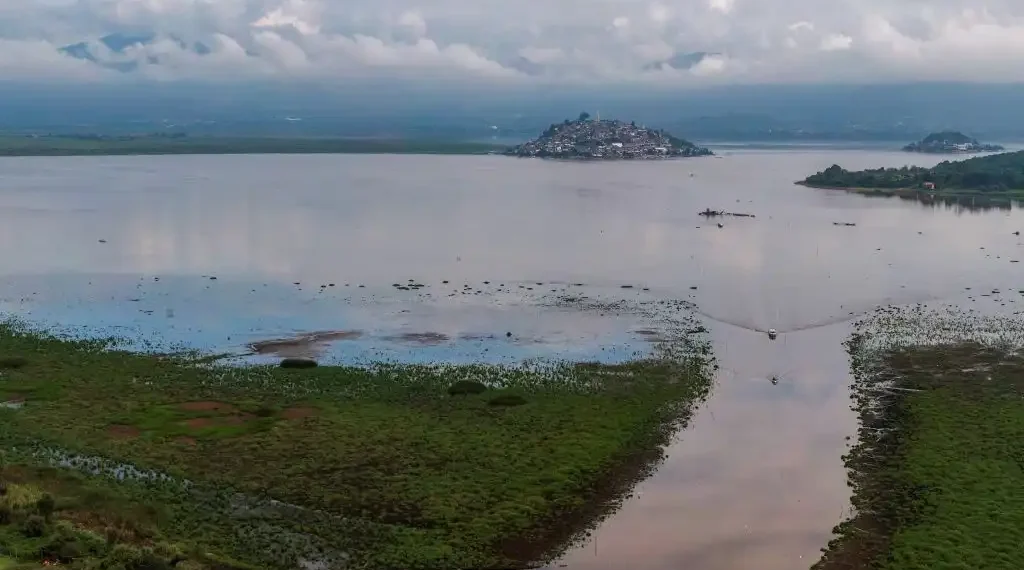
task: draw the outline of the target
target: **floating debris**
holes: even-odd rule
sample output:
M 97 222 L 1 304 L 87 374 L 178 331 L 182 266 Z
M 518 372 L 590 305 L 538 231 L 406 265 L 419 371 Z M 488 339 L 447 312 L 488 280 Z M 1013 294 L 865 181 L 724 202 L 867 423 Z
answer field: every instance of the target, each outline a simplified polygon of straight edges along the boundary
M 745 213 L 730 212 L 723 210 L 716 210 L 707 209 L 697 214 L 699 215 L 707 217 L 730 216 L 735 217 L 746 217 L 753 218 L 757 217 L 753 214 Z

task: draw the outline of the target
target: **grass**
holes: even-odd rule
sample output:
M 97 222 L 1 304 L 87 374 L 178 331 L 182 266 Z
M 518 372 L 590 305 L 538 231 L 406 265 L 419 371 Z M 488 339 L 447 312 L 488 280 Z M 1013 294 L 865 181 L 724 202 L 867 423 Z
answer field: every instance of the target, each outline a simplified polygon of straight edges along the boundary
M 941 341 L 902 340 L 869 347 L 874 340 L 857 334 L 850 343 L 856 380 L 854 389 L 862 423 L 859 443 L 846 458 L 854 493 L 855 518 L 837 527 L 838 537 L 831 543 L 817 570 L 873 568 L 895 570 L 983 568 L 991 570 L 1024 568 L 1024 446 L 1024 357 L 1020 353 L 1020 323 L 985 322 L 981 316 L 964 314 L 954 319 L 935 319 L 922 313 L 897 317 L 890 313 L 871 322 L 885 329 L 881 334 L 901 336 L 901 320 L 912 327 L 932 322 Z
M 382 365 L 364 368 L 322 366 L 308 369 L 213 366 L 191 357 L 159 357 L 109 349 L 106 342 L 63 339 L 4 323 L 0 328 L 0 357 L 23 359 L 20 367 L 0 371 L 0 401 L 25 400 L 20 409 L 0 409 L 0 446 L 4 451 L 3 479 L 9 483 L 8 497 L 45 492 L 56 499 L 54 518 L 136 549 L 160 545 L 189 553 L 188 564 L 211 568 L 292 568 L 301 560 L 359 568 L 516 568 L 555 555 L 568 539 L 614 505 L 615 499 L 651 467 L 668 435 L 711 388 L 706 356 L 652 360 L 612 366 L 567 364 L 541 368 Z M 32 509 L 31 499 L 17 500 L 21 512 Z M 114 555 L 108 550 L 95 552 L 97 559 Z
M 0 135 L 0 156 L 149 155 L 190 154 L 422 154 L 483 154 L 502 151 L 505 147 L 493 144 L 461 141 L 401 139 L 363 139 L 240 137 L 195 136 L 178 138 L 153 136 L 94 138 L 63 136 L 47 136 L 37 137 Z

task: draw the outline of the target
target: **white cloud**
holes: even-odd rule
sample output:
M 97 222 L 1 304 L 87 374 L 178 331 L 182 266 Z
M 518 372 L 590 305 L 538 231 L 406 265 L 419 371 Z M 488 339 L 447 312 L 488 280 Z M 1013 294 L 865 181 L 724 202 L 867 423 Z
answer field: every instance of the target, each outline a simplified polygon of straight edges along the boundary
M 672 16 L 671 8 L 661 3 L 655 3 L 649 6 L 648 16 L 652 22 L 659 25 L 667 23 Z
M 727 58 L 718 55 L 705 57 L 689 70 L 693 75 L 702 76 L 717 75 L 725 71 L 728 63 Z
M 650 81 L 695 85 L 710 82 L 738 82 L 951 79 L 987 81 L 1024 81 L 1024 3 L 1019 0 L 677 0 L 522 0 L 512 3 L 500 0 L 71 0 L 0 1 L 0 76 L 43 76 L 96 79 L 135 73 L 162 79 L 259 76 L 340 79 L 380 74 L 419 76 L 441 73 L 493 81 L 628 83 Z M 145 45 L 107 47 L 99 40 L 109 34 L 143 37 Z M 686 60 L 689 54 L 716 53 L 675 74 L 659 63 Z M 82 42 L 88 48 L 63 54 L 58 49 Z
M 840 51 L 850 49 L 853 43 L 853 38 L 843 34 L 830 34 L 821 40 L 820 49 L 824 51 Z
M 728 14 L 732 12 L 735 4 L 735 0 L 709 0 L 708 4 L 711 9 L 718 11 L 724 14 Z
M 519 54 L 527 60 L 533 63 L 542 65 L 551 64 L 555 64 L 563 62 L 567 59 L 567 54 L 560 48 L 550 48 L 532 47 L 528 46 L 519 50 Z
M 286 13 L 280 9 L 274 9 L 251 24 L 255 28 L 271 28 L 289 26 L 293 27 L 304 35 L 312 35 L 318 33 L 319 29 L 316 25 L 307 22 L 295 15 Z
M 425 36 L 427 32 L 427 25 L 422 15 L 416 11 L 404 11 L 399 17 L 397 23 L 398 27 L 408 32 L 417 38 Z

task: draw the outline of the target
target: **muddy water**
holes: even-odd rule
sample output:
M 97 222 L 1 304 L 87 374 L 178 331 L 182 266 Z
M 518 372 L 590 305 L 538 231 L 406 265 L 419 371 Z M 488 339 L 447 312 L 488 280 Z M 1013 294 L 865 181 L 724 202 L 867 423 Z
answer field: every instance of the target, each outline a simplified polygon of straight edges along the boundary
M 307 348 L 327 360 L 508 361 L 551 355 L 565 358 L 621 360 L 643 351 L 656 332 L 643 318 L 545 307 L 551 295 L 586 295 L 648 302 L 683 298 L 696 302 L 713 336 L 722 369 L 715 392 L 674 444 L 662 469 L 585 543 L 558 563 L 578 568 L 790 569 L 810 565 L 843 513 L 847 497 L 840 457 L 855 426 L 847 401 L 846 319 L 881 304 L 939 300 L 1010 307 L 1020 304 L 1024 249 L 1014 231 L 1024 229 L 1024 217 L 1016 211 L 975 212 L 796 187 L 790 182 L 837 162 L 847 168 L 934 162 L 932 158 L 892 152 L 818 151 L 725 151 L 723 158 L 640 164 L 573 164 L 485 157 L 333 156 L 42 158 L 0 160 L 0 310 L 41 322 L 273 358 Z M 721 229 L 696 214 L 706 208 L 753 213 L 755 218 L 725 218 Z M 772 327 L 783 333 L 773 343 L 760 331 Z

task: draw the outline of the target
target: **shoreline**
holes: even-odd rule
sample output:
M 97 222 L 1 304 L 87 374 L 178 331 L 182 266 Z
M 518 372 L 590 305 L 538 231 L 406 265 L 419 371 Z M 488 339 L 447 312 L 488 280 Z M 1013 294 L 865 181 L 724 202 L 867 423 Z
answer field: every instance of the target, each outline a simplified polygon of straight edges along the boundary
M 581 156 L 577 157 L 529 156 L 523 156 L 512 154 L 498 153 L 498 155 L 510 158 L 519 159 L 540 160 L 558 162 L 592 162 L 596 163 L 605 162 L 633 162 L 656 161 L 664 161 L 683 160 L 699 158 L 714 158 L 720 155 L 707 154 L 688 156 L 654 156 L 624 157 L 589 157 Z
M 478 155 L 501 154 L 509 146 L 482 142 L 450 141 L 425 139 L 371 139 L 256 137 L 233 137 L 203 136 L 175 138 L 169 137 L 114 137 L 98 139 L 67 136 L 39 137 L 0 135 L 0 157 L 126 156 L 198 155 L 295 154 L 406 154 L 429 155 Z
M 195 358 L 158 356 L 112 350 L 101 341 L 71 341 L 0 323 L 0 419 L 0 446 L 8 452 L 0 477 L 17 496 L 53 494 L 57 509 L 0 498 L 6 517 L 0 520 L 0 549 L 34 561 L 17 530 L 34 517 L 47 517 L 39 532 L 80 542 L 114 524 L 109 518 L 122 516 L 147 536 L 158 535 L 172 551 L 213 553 L 216 566 L 203 557 L 188 558 L 202 568 L 292 567 L 311 552 L 324 552 L 325 559 L 385 567 L 524 567 L 556 557 L 613 509 L 662 459 L 665 444 L 710 392 L 713 380 L 706 351 L 676 359 L 651 358 L 620 365 L 564 364 L 547 372 L 479 365 L 284 368 L 207 366 Z M 26 451 L 31 448 L 119 463 L 189 482 L 189 492 L 136 488 L 65 465 L 61 469 Z M 249 502 L 271 497 L 274 514 L 252 529 L 221 496 Z M 152 504 L 163 513 L 159 522 L 136 516 L 131 505 Z M 80 505 L 81 491 L 67 481 L 78 480 L 100 497 Z M 703 337 L 680 337 L 681 346 L 704 347 Z M 108 547 L 88 554 L 97 560 L 112 555 Z M 141 548 L 131 536 L 114 542 Z
M 1024 200 L 1024 190 L 1006 193 L 958 192 L 931 192 L 916 188 L 896 188 L 842 187 L 818 185 L 802 181 L 795 181 L 794 185 L 823 190 L 842 191 L 849 193 L 875 197 L 888 197 L 911 198 L 936 201 L 947 200 L 979 199 L 984 200 L 1004 200 L 1015 201 Z
M 833 529 L 835 535 L 812 570 L 840 570 L 850 568 L 934 568 L 954 559 L 971 560 L 971 568 L 1020 568 L 1024 558 L 1016 547 L 1024 537 L 1024 532 L 1015 521 L 1024 520 L 1024 502 L 1009 500 L 1024 480 L 1015 434 L 1024 428 L 1024 405 L 1017 396 L 1024 385 L 1019 379 L 1024 361 L 1012 348 L 963 337 L 958 326 L 942 326 L 941 318 L 888 310 L 871 317 L 882 342 L 859 329 L 846 343 L 854 377 L 851 393 L 860 421 L 857 443 L 844 455 L 854 515 Z M 953 328 L 953 338 L 932 339 L 910 338 L 919 325 L 916 335 L 938 328 L 940 336 Z M 1020 339 L 1012 324 L 996 320 L 990 328 Z M 944 324 L 966 326 L 973 317 L 963 315 Z

